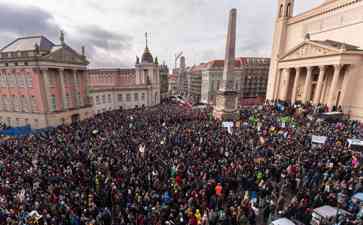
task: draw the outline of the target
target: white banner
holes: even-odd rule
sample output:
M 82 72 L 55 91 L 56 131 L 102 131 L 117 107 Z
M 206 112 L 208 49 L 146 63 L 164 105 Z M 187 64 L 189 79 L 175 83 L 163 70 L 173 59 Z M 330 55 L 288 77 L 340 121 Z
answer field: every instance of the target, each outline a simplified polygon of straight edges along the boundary
M 363 141 L 358 139 L 349 139 L 347 140 L 350 146 L 352 145 L 359 146 L 363 146 Z
M 312 143 L 319 144 L 325 144 L 327 139 L 327 137 L 325 136 L 320 136 L 312 135 Z

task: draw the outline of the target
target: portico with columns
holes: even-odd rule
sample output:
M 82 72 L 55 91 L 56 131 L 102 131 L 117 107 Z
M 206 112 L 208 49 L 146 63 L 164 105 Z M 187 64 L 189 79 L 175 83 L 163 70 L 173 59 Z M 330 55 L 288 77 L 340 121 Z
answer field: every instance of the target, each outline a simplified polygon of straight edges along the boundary
M 93 115 L 92 105 L 89 99 L 87 75 L 88 75 L 87 65 L 89 64 L 85 55 L 85 49 L 83 46 L 80 54 L 65 43 L 63 31 L 60 34 L 60 44 L 55 44 L 43 36 L 35 36 L 19 38 L 10 43 L 0 50 L 0 121 L 4 122 L 11 127 L 30 125 L 34 129 L 53 127 L 64 124 L 68 124 L 89 118 Z
M 345 100 L 348 84 L 353 76 L 350 69 L 356 65 L 358 65 L 362 62 L 363 52 L 348 44 L 331 41 L 313 41 L 307 38 L 304 42 L 281 57 L 278 63 L 278 72 L 274 82 L 273 95 L 275 100 L 287 101 L 293 103 L 299 102 L 304 103 L 311 103 L 315 105 L 321 104 L 326 105 L 331 109 L 335 106 L 339 106 L 350 105 Z
M 63 111 L 79 109 L 83 107 L 89 106 L 89 103 L 87 95 L 87 71 L 83 68 L 78 68 L 72 67 L 68 68 L 60 67 L 44 67 L 40 69 L 44 84 L 44 92 L 42 93 L 46 102 L 44 110 L 48 112 L 59 112 Z M 52 103 L 52 98 L 54 98 L 56 104 Z

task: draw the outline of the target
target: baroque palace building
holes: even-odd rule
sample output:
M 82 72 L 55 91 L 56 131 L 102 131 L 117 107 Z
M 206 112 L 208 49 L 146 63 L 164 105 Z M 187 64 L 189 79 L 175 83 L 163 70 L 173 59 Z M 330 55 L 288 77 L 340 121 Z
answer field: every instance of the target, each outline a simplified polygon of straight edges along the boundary
M 294 0 L 278 0 L 278 15 L 276 19 L 273 40 L 273 46 L 267 93 L 267 99 L 272 100 L 278 99 L 291 102 L 310 102 L 316 105 L 323 104 L 332 109 L 338 106 L 342 106 L 344 112 L 350 114 L 353 119 L 363 120 L 363 75 L 363 41 L 362 37 L 363 31 L 363 0 L 327 0 L 319 6 L 297 16 L 293 16 Z
M 63 34 L 61 31 L 60 40 L 60 44 L 55 44 L 43 36 L 37 36 L 18 38 L 4 47 L 0 51 L 0 121 L 5 123 L 10 126 L 19 126 L 30 125 L 34 128 L 54 127 L 65 123 L 69 123 L 88 118 L 92 116 L 92 108 L 89 101 L 87 81 L 87 66 L 89 63 L 86 58 L 83 46 L 81 55 L 65 43 Z
M 135 65 L 135 68 L 91 69 L 88 71 L 90 94 L 93 105 L 93 110 L 94 114 L 97 114 L 118 109 L 130 109 L 140 107 L 151 107 L 160 104 L 161 96 L 161 91 L 166 96 L 168 91 L 167 75 L 168 69 L 166 65 L 159 65 L 157 57 L 154 59 L 150 51 L 146 41 L 146 46 L 143 54 L 141 60 L 137 57 Z M 161 83 L 164 88 L 161 90 Z

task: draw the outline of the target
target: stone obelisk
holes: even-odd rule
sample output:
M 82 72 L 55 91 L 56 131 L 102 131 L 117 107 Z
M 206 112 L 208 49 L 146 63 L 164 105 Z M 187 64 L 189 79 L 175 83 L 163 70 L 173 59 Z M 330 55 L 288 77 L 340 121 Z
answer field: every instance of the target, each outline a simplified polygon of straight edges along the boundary
M 216 105 L 213 112 L 214 117 L 221 120 L 228 121 L 233 121 L 238 119 L 238 111 L 237 107 L 238 93 L 235 87 L 236 87 L 235 80 L 234 81 L 235 61 L 236 35 L 236 27 L 237 9 L 231 9 L 229 16 L 229 21 L 227 37 L 226 50 L 225 56 L 224 67 L 223 79 L 217 93 L 216 100 Z

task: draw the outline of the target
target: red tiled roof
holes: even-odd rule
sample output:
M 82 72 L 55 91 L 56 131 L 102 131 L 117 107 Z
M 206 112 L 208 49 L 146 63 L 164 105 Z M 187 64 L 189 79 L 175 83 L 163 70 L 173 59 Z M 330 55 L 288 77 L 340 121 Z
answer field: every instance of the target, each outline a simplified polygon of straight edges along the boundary
M 208 66 L 209 68 L 216 67 L 223 67 L 224 65 L 224 60 L 213 60 L 208 62 Z M 239 60 L 235 60 L 235 66 L 238 67 L 242 64 L 240 62 Z
M 168 76 L 168 79 L 171 80 L 176 80 L 177 78 L 177 76 L 173 74 L 172 74 Z

